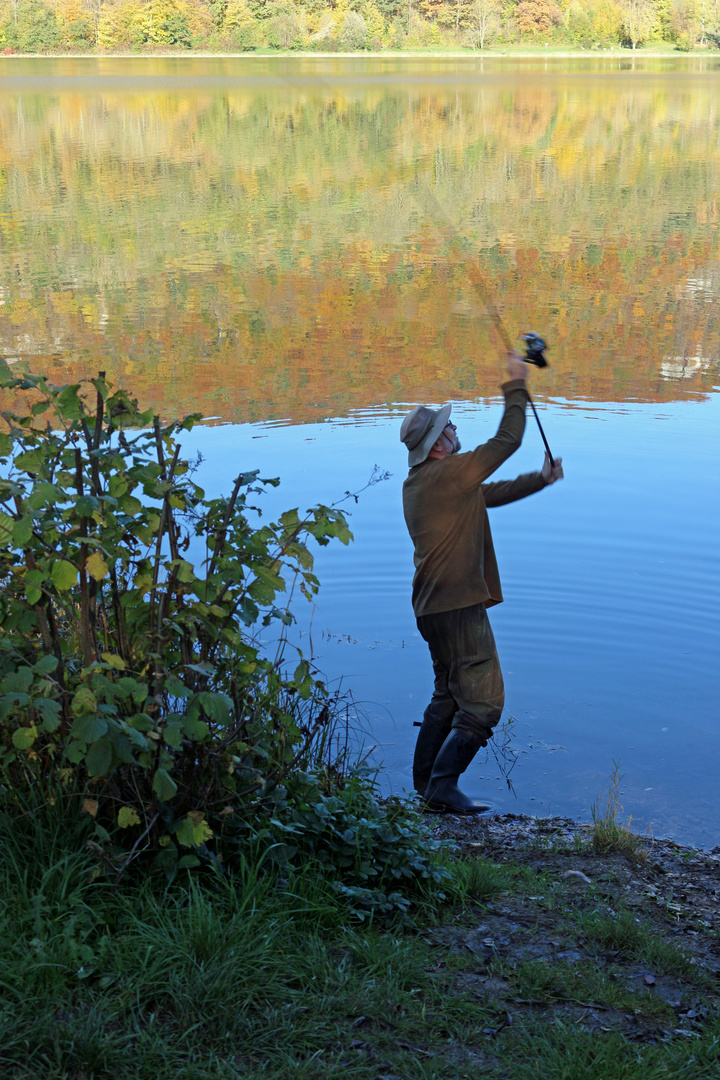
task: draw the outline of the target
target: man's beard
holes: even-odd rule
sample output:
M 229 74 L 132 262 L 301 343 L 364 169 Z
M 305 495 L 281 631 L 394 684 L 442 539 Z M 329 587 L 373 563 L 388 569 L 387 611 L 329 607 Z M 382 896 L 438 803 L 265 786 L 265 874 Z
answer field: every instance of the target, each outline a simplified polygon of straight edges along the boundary
M 461 443 L 455 432 L 453 435 L 452 441 L 444 431 L 441 436 L 449 450 L 449 457 L 461 450 Z

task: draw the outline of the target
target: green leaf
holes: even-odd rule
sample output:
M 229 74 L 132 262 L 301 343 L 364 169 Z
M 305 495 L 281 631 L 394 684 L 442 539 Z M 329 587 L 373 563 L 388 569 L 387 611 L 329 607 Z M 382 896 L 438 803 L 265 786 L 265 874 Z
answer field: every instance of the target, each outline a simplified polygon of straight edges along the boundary
M 257 580 L 252 584 L 255 585 L 257 581 L 264 583 L 268 588 L 273 590 L 273 594 L 281 591 L 285 591 L 286 585 L 283 579 L 279 576 L 277 572 L 268 568 L 261 566 L 257 566 L 253 568 Z
M 13 534 L 15 522 L 11 516 L 5 513 L 0 513 L 0 546 L 6 546 L 10 544 L 13 539 Z
M 33 605 L 38 604 L 42 597 L 42 591 L 40 587 L 44 579 L 44 575 L 42 571 L 38 569 L 30 570 L 25 576 L 24 581 L 24 588 L 25 596 L 29 604 Z
M 68 591 L 77 583 L 78 573 L 77 567 L 67 560 L 62 559 L 53 561 L 51 569 L 51 576 L 54 584 L 59 591 Z
M 41 730 L 51 733 L 59 727 L 61 722 L 60 711 L 60 706 L 58 702 L 52 699 L 42 698 L 35 701 L 35 707 L 42 718 Z
M 190 717 L 185 717 L 182 722 L 182 726 L 185 733 L 189 738 L 195 741 L 201 741 L 208 735 L 209 731 L 207 723 Z
M 154 725 L 152 719 L 146 714 L 140 713 L 133 716 L 127 721 L 129 726 L 133 729 L 139 732 L 145 732 L 153 730 Z
M 91 517 L 100 506 L 98 499 L 93 496 L 87 495 L 82 495 L 77 498 L 75 502 L 75 510 L 78 515 L 82 517 Z
M 194 853 L 189 853 L 180 858 L 177 864 L 177 869 L 192 869 L 201 865 L 201 861 Z
M 192 564 L 185 560 L 179 560 L 179 565 L 177 569 L 177 578 L 182 583 L 188 583 L 193 581 L 195 576 Z
M 203 813 L 197 811 L 188 813 L 182 821 L 175 834 L 178 843 L 185 847 L 197 847 L 213 837 L 213 832 L 204 817 Z
M 29 543 L 32 538 L 33 532 L 33 521 L 28 515 L 13 523 L 12 542 L 15 547 L 23 548 Z
M 14 691 L 27 692 L 32 684 L 34 676 L 33 671 L 31 667 L 24 666 L 8 674 L 3 681 L 3 691 Z
M 105 737 L 100 739 L 92 744 L 86 755 L 85 762 L 88 772 L 91 777 L 97 777 L 105 775 L 110 769 L 112 761 L 112 746 L 109 738 Z
M 26 727 L 20 728 L 13 732 L 12 739 L 13 744 L 16 748 L 21 750 L 30 748 L 38 737 L 37 729 L 34 726 L 27 728 Z
M 41 448 L 37 448 L 23 452 L 15 458 L 15 465 L 20 469 L 28 473 L 37 474 L 41 469 L 43 462 L 43 454 Z
M 86 564 L 86 569 L 90 576 L 97 581 L 101 580 L 109 574 L 109 567 L 99 552 L 95 552 L 88 557 Z
M 87 743 L 92 743 L 106 735 L 108 728 L 107 722 L 103 717 L 91 714 L 78 717 L 72 724 L 70 732 L 71 736 Z
M 203 675 L 211 676 L 215 674 L 215 667 L 211 664 L 206 662 L 194 664 L 194 663 L 184 665 L 188 669 Z
M 120 695 L 124 699 L 130 698 L 137 690 L 139 685 L 136 680 L 128 676 L 122 676 L 115 684 Z
M 81 685 L 76 692 L 73 698 L 71 705 L 72 712 L 77 716 L 83 713 L 94 712 L 97 710 L 97 700 L 89 687 L 85 685 Z
M 28 499 L 28 504 L 33 510 L 37 510 L 46 505 L 53 505 L 57 500 L 57 493 L 55 487 L 49 482 L 43 481 L 35 484 L 32 492 Z
M 4 433 L 0 433 L 0 457 L 6 457 L 11 453 L 13 446 L 13 438 L 8 434 Z
M 84 758 L 87 748 L 85 743 L 81 742 L 74 742 L 69 745 L 64 755 L 71 764 L 79 764 Z
M 142 511 L 142 504 L 139 499 L 129 494 L 122 496 L 119 500 L 120 506 L 124 512 L 129 516 L 134 517 Z
M 109 493 L 113 498 L 120 499 L 128 491 L 128 482 L 126 477 L 121 474 L 113 474 L 110 478 L 108 486 Z
M 197 701 L 209 717 L 216 722 L 220 724 L 228 724 L 230 717 L 230 700 L 225 694 L 203 691 L 197 694 Z
M 280 517 L 279 521 L 284 530 L 290 531 L 294 531 L 300 523 L 300 521 L 297 508 L 284 512 Z
M 132 692 L 132 700 L 137 705 L 142 705 L 148 697 L 148 688 L 147 684 L 141 683 L 137 683 L 135 688 Z
M 55 400 L 56 407 L 63 417 L 67 420 L 71 421 L 79 419 L 81 414 L 81 401 L 78 394 L 80 384 L 65 386 Z
M 239 606 L 239 613 L 242 620 L 246 625 L 252 625 L 257 619 L 259 614 L 259 610 L 257 606 L 253 601 L 246 597 L 241 602 Z
M 142 750 L 146 750 L 148 748 L 149 742 L 148 738 L 140 731 L 131 726 L 128 721 L 127 733 L 130 744 Z
M 126 734 L 120 733 L 115 735 L 112 741 L 112 746 L 115 756 L 124 764 L 133 764 L 135 760 L 131 741 Z
M 128 806 L 124 806 L 119 809 L 117 820 L 119 827 L 124 829 L 141 823 L 141 820 L 136 810 Z
M 97 377 L 99 378 L 90 380 L 92 385 L 100 395 L 103 401 L 106 401 L 109 395 L 109 389 L 103 377 Z
M 58 665 L 58 661 L 56 656 L 48 654 L 43 656 L 35 663 L 35 670 L 44 674 L 49 674 L 55 671 Z
M 161 802 L 167 802 L 173 798 L 177 792 L 177 785 L 165 769 L 159 768 L 155 773 L 153 780 L 152 788 Z
M 102 660 L 115 670 L 125 670 L 126 665 L 123 659 L 118 655 L 110 653 L 102 653 L 101 656 Z
M 182 745 L 183 731 L 180 723 L 175 722 L 167 725 L 163 733 L 163 737 L 166 744 L 174 748 L 178 748 Z
M 165 678 L 164 688 L 167 693 L 176 698 L 187 698 L 191 693 L 176 675 L 172 674 L 168 674 Z
M 164 872 L 168 883 L 172 883 L 176 875 L 178 866 L 179 856 L 177 848 L 173 846 L 162 848 L 162 850 L 154 857 L 152 865 L 158 869 Z
M 296 669 L 293 676 L 293 682 L 298 683 L 303 681 L 308 677 L 309 671 L 309 667 L 308 660 L 301 660 Z

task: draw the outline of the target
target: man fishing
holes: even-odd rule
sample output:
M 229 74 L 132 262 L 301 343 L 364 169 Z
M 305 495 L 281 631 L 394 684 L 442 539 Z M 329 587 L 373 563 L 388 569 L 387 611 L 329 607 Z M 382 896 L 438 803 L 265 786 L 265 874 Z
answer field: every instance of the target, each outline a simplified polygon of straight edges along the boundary
M 437 410 L 418 405 L 403 421 L 400 438 L 408 450 L 409 474 L 403 485 L 403 513 L 414 547 L 413 607 L 420 633 L 429 646 L 435 676 L 434 691 L 423 718 L 414 752 L 413 783 L 429 811 L 466 814 L 488 811 L 490 805 L 470 798 L 458 788 L 458 778 L 469 766 L 480 747 L 486 746 L 501 715 L 504 703 L 503 678 L 486 609 L 503 599 L 486 508 L 510 503 L 538 491 L 563 477 L 562 459 L 546 457 L 541 471 L 487 484 L 486 479 L 521 446 L 525 425 L 527 363 L 519 352 L 507 352 L 508 381 L 501 385 L 505 400 L 504 414 L 496 435 L 470 452 L 462 453 L 449 404 Z

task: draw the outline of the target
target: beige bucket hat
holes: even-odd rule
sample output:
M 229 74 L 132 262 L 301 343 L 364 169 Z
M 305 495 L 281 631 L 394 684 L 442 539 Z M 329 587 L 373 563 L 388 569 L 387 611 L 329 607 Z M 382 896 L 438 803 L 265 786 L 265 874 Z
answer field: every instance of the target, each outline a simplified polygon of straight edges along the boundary
M 448 423 L 452 406 L 446 405 L 437 410 L 424 406 L 418 406 L 404 418 L 401 429 L 400 438 L 408 450 L 408 467 L 410 468 L 425 461 L 432 447 Z

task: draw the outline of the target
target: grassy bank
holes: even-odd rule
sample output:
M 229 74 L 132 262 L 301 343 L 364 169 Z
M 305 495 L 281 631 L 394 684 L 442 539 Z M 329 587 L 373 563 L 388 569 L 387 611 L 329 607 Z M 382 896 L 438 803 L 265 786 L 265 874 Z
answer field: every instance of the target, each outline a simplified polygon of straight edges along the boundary
M 625 60 L 635 58 L 652 59 L 715 58 L 720 56 L 720 49 L 707 47 L 688 50 L 681 50 L 671 43 L 655 43 L 634 49 L 618 45 L 583 49 L 564 44 L 554 44 L 542 47 L 513 44 L 489 46 L 482 50 L 455 46 L 406 47 L 401 50 L 386 49 L 378 52 L 360 51 L 345 52 L 340 51 L 261 49 L 250 52 L 191 50 L 183 48 L 160 47 L 155 49 L 69 52 L 17 53 L 1 56 L 2 61 L 49 58 L 86 59 L 111 59 L 184 58 L 190 60 L 200 58 L 230 58 L 247 60 L 280 58 L 357 60 L 378 61 L 390 59 L 419 58 L 449 59 L 456 58 L 472 58 L 480 60 L 509 58 L 528 59 L 574 59 L 621 58 Z
M 0 1075 L 67 1080 L 266 1077 L 278 1080 L 428 1080 L 486 1076 L 506 1080 L 609 1080 L 669 1077 L 710 1080 L 720 1069 L 719 964 L 714 892 L 720 883 L 718 860 L 670 845 L 638 846 L 630 856 L 594 853 L 591 834 L 565 823 L 508 818 L 483 823 L 446 818 L 435 829 L 448 839 L 446 883 L 412 908 L 412 924 L 359 921 L 325 880 L 310 872 L 277 873 L 250 859 L 230 875 L 209 871 L 166 887 L 145 876 L 113 886 L 86 826 L 54 814 L 55 828 L 35 821 L 1 823 L 2 835 Z

